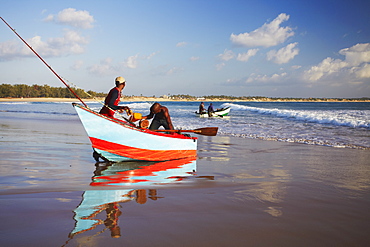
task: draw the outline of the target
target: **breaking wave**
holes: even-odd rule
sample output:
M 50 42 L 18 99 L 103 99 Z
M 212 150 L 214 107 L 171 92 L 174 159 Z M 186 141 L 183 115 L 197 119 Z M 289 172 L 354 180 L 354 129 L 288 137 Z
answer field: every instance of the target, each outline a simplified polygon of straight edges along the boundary
M 339 126 L 344 126 L 356 128 L 370 128 L 370 110 L 296 110 L 284 109 L 272 108 L 274 109 L 255 107 L 228 103 L 224 106 L 230 106 L 234 110 L 244 111 L 243 110 L 255 113 L 285 118 L 289 120 L 293 120 L 311 122 L 323 124 L 329 124 Z

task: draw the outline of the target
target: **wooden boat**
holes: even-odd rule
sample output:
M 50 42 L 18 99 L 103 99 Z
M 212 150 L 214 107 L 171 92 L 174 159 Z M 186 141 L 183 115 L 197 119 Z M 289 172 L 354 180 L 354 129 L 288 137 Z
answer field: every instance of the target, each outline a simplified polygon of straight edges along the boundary
M 197 143 L 197 138 L 181 134 L 175 132 L 170 134 L 139 128 L 132 123 L 123 120 L 107 117 L 79 104 L 74 103 L 73 105 L 88 135 L 93 147 L 94 151 L 106 160 L 114 162 L 127 161 L 162 161 L 186 158 L 192 157 L 196 157 Z
M 226 108 L 219 109 L 214 112 L 213 112 L 211 117 L 220 117 L 227 116 L 229 113 L 231 109 L 230 107 L 226 107 Z M 195 112 L 196 116 L 203 118 L 208 118 L 209 116 L 207 112 L 200 114 L 199 112 Z

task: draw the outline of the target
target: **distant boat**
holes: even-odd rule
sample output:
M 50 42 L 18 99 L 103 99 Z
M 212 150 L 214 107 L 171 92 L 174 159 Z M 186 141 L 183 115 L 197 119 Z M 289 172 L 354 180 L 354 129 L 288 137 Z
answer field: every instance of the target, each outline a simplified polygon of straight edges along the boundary
M 229 113 L 231 109 L 230 107 L 225 107 L 227 108 L 218 109 L 214 112 L 212 113 L 211 117 L 220 117 L 227 116 Z M 208 118 L 209 116 L 207 112 L 200 114 L 199 112 L 195 112 L 196 116 L 203 118 Z

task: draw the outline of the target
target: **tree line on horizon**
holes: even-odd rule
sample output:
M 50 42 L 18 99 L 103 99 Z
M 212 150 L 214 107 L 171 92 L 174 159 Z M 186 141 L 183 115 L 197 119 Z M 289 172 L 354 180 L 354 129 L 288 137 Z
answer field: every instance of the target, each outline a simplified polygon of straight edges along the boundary
M 10 84 L 0 84 L 0 98 L 75 98 L 75 96 L 70 92 L 68 88 L 64 87 L 52 87 L 48 85 L 41 85 L 33 84 L 35 85 L 17 84 L 12 85 Z M 186 94 L 179 94 L 175 95 L 166 95 L 165 97 L 170 99 L 179 100 L 187 100 L 191 101 L 200 100 L 218 100 L 222 99 L 231 100 L 260 100 L 262 101 L 267 99 L 272 100 L 302 100 L 302 98 L 275 98 L 260 96 L 240 96 L 242 97 L 223 95 L 213 95 L 203 96 L 199 97 Z M 82 89 L 72 88 L 75 93 L 81 98 L 104 97 L 107 95 L 106 93 L 96 92 L 90 90 L 86 92 Z M 352 101 L 361 100 L 370 100 L 370 97 L 365 97 L 361 98 L 352 98 L 346 100 L 354 100 Z M 320 100 L 324 100 L 321 98 L 307 98 L 311 101 Z M 132 97 L 136 97 L 133 95 L 131 96 L 122 96 L 127 98 Z M 344 100 L 337 98 L 330 98 L 336 100 Z M 155 98 L 155 94 L 151 97 Z M 145 96 L 139 95 L 142 97 L 147 97 Z M 165 96 L 160 96 L 163 98 Z
M 76 98 L 70 91 L 67 87 L 52 87 L 48 85 L 41 85 L 33 84 L 35 85 L 17 84 L 13 85 L 9 84 L 0 84 L 0 98 Z M 81 98 L 100 97 L 104 97 L 107 95 L 103 93 L 97 93 L 90 90 L 86 92 L 81 89 L 71 87 L 76 94 Z

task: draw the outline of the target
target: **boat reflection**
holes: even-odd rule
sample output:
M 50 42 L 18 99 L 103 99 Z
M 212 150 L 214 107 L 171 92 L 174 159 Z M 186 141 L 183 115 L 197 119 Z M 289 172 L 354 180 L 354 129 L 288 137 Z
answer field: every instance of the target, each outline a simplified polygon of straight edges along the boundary
M 154 201 L 159 199 L 156 189 L 112 189 L 114 186 L 122 188 L 135 186 L 146 187 L 160 184 L 179 183 L 186 181 L 186 178 L 196 177 L 196 158 L 188 158 L 184 159 L 161 162 L 127 162 L 108 164 L 96 164 L 96 169 L 90 185 L 96 187 L 96 190 L 88 190 L 83 193 L 81 202 L 74 212 L 75 227 L 69 235 L 70 240 L 78 234 L 95 229 L 94 235 L 99 234 L 109 229 L 111 237 L 118 238 L 121 236 L 120 228 L 118 224 L 118 219 L 121 214 L 120 203 L 134 201 L 140 204 L 145 204 L 149 199 Z M 96 233 L 98 226 L 103 226 L 102 230 Z M 204 176 L 199 177 L 204 179 Z
M 124 162 L 109 164 L 105 166 L 98 166 L 94 173 L 95 176 L 92 179 L 91 186 L 117 186 L 134 185 L 143 186 L 160 184 L 169 183 L 182 180 L 186 177 L 194 174 L 196 170 L 196 158 L 190 157 L 192 158 L 188 158 L 177 160 L 173 160 L 161 162 Z

